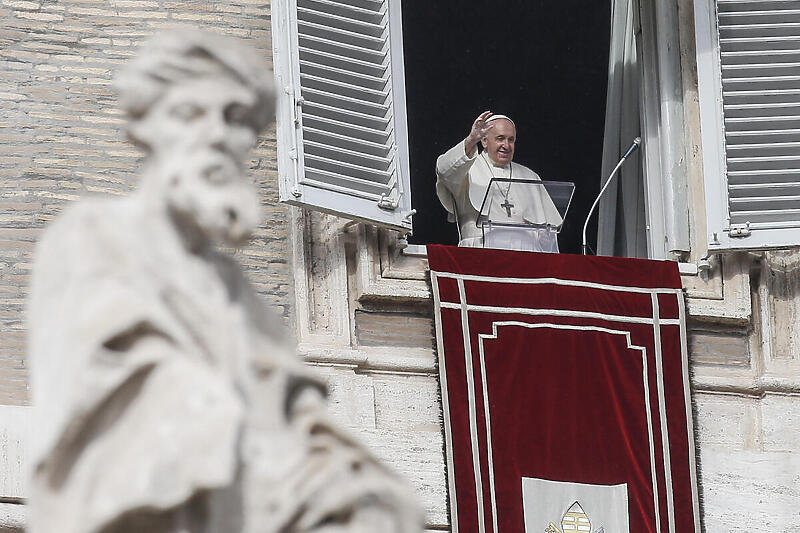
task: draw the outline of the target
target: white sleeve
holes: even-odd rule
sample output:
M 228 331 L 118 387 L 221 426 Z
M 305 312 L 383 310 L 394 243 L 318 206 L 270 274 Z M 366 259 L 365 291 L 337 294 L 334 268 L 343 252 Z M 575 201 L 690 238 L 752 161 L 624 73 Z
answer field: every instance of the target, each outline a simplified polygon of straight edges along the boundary
M 454 218 L 456 198 L 462 195 L 464 188 L 467 184 L 467 175 L 477 156 L 468 157 L 465 150 L 464 142 L 462 141 L 437 158 L 436 171 L 437 176 L 436 189 L 437 195 L 441 203 L 450 215 L 448 219 L 452 222 Z
M 436 164 L 436 173 L 438 178 L 448 183 L 460 183 L 466 176 L 473 163 L 477 157 L 477 153 L 472 157 L 468 157 L 465 151 L 464 141 L 460 141 L 459 143 L 438 157 Z

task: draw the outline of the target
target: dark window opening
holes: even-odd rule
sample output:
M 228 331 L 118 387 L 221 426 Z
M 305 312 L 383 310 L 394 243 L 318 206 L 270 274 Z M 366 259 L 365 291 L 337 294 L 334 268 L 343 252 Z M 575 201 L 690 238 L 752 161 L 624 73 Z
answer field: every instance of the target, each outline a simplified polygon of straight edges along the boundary
M 435 159 L 466 136 L 474 119 L 485 109 L 513 117 L 518 129 L 514 161 L 529 167 L 546 180 L 576 182 L 576 193 L 559 239 L 561 252 L 580 253 L 582 224 L 600 187 L 610 25 L 610 1 L 560 0 L 519 0 L 500 2 L 481 0 L 439 0 L 432 2 L 403 2 L 404 55 L 413 207 L 418 211 L 413 220 L 412 244 L 457 244 L 457 230 L 448 220 L 435 194 Z M 595 249 L 597 214 L 589 227 L 590 245 Z

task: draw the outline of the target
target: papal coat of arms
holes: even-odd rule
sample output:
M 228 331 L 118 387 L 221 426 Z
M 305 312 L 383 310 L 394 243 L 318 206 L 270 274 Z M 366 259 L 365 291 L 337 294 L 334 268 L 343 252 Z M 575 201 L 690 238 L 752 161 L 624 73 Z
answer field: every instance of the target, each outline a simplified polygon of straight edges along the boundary
M 627 484 L 601 485 L 523 477 L 522 482 L 525 533 L 629 533 Z
M 564 513 L 561 519 L 560 528 L 551 521 L 544 531 L 544 533 L 564 533 L 587 532 L 591 532 L 592 528 L 591 521 L 578 501 L 575 501 Z M 605 533 L 604 527 L 594 530 L 594 533 Z

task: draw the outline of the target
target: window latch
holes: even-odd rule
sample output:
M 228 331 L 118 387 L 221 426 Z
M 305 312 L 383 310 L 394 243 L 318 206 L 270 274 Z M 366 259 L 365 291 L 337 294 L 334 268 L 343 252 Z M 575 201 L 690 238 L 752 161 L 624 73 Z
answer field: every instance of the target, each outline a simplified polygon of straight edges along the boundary
M 412 221 L 412 217 L 417 213 L 417 209 L 412 209 L 403 219 L 404 222 L 408 222 L 410 224 Z
M 390 210 L 394 210 L 398 208 L 399 202 L 399 197 L 397 189 L 393 189 L 388 195 L 386 193 L 382 194 L 380 198 L 377 203 L 378 207 L 383 209 Z
M 294 121 L 295 125 L 299 125 L 300 121 L 300 115 L 302 111 L 302 108 L 305 102 L 304 97 L 300 96 L 295 99 Z
M 751 223 L 747 222 L 743 225 L 731 225 L 729 232 L 729 236 L 732 238 L 743 238 L 751 236 L 750 224 Z

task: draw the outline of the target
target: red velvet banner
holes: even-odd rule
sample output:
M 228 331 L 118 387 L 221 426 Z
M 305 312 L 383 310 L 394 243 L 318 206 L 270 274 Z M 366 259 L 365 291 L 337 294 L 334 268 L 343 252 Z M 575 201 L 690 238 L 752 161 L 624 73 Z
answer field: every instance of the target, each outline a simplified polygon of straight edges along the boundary
M 700 532 L 686 345 L 685 310 L 679 273 L 674 262 L 427 246 L 436 311 L 437 345 L 445 421 L 451 519 L 454 532 L 599 533 Z

